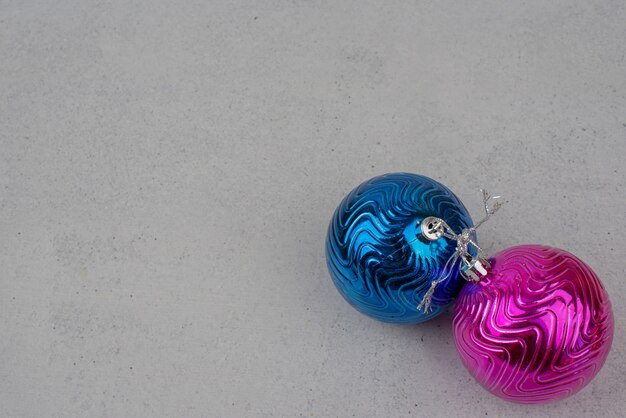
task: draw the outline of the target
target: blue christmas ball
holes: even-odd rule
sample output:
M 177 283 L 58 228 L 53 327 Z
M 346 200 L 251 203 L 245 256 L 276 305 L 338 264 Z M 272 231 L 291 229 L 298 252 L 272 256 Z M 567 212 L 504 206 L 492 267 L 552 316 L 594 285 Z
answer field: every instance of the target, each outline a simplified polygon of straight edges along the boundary
M 424 176 L 406 173 L 394 173 L 376 177 L 361 184 L 346 196 L 336 210 L 329 225 L 326 243 L 327 264 L 331 276 L 338 290 L 347 301 L 359 311 L 381 321 L 396 323 L 419 323 L 441 314 L 451 304 L 463 285 L 464 279 L 460 276 L 457 262 L 452 268 L 451 276 L 436 287 L 429 314 L 417 309 L 432 281 L 441 277 L 446 263 L 455 252 L 456 242 L 445 238 L 430 241 L 422 236 L 420 223 L 425 217 L 433 216 L 442 219 L 457 233 L 474 225 L 467 210 L 453 192 L 439 182 Z

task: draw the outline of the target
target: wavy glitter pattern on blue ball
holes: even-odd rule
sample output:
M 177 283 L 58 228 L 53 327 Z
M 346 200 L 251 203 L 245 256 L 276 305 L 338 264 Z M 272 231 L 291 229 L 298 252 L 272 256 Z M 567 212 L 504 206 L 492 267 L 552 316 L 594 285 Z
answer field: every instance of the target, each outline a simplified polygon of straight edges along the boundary
M 394 173 L 376 177 L 363 183 L 346 196 L 336 210 L 329 226 L 326 242 L 327 265 L 331 276 L 338 290 L 347 301 L 359 311 L 381 321 L 396 323 L 420 323 L 441 314 L 451 304 L 465 282 L 455 266 L 449 279 L 437 286 L 432 300 L 431 311 L 427 314 L 416 309 L 433 281 L 442 275 L 446 261 L 454 254 L 455 243 L 444 238 L 434 241 L 429 241 L 421 236 L 420 222 L 428 216 L 439 217 L 447 222 L 456 233 L 473 225 L 471 218 L 461 201 L 446 187 L 434 180 L 424 176 L 406 173 Z

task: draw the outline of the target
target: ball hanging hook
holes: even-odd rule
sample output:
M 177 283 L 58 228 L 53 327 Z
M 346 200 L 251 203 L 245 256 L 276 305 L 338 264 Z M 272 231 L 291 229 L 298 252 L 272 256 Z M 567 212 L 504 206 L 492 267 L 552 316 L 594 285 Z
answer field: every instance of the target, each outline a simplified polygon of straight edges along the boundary
M 458 263 L 461 276 L 466 280 L 477 282 L 482 277 L 486 276 L 491 265 L 486 258 L 483 251 L 472 238 L 478 227 L 484 223 L 502 207 L 503 203 L 498 200 L 502 196 L 491 196 L 486 190 L 481 189 L 485 213 L 485 217 L 478 221 L 474 227 L 464 229 L 458 234 L 441 218 L 431 216 L 423 219 L 420 226 L 422 236 L 428 240 L 435 241 L 443 237 L 456 242 L 456 248 L 454 253 L 447 261 L 444 267 L 443 274 L 438 278 L 432 281 L 430 287 L 417 307 L 418 310 L 422 310 L 426 313 L 430 312 L 433 294 L 438 284 L 448 279 L 452 274 L 454 266 Z M 476 249 L 476 256 L 471 255 L 471 249 Z

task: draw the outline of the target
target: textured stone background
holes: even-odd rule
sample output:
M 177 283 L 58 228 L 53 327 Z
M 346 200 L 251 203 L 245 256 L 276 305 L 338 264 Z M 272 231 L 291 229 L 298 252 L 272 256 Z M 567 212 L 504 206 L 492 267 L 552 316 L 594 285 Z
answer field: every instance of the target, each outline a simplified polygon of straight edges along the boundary
M 564 416 L 618 417 L 626 410 L 625 292 L 626 204 L 626 12 L 622 1 L 341 1 L 171 1 L 4 1 L 0 7 L 0 412 L 5 417 L 300 416 Z M 358 314 L 341 299 L 326 272 L 323 245 L 328 218 L 343 195 L 362 180 L 389 171 L 411 171 L 434 177 L 454 190 L 476 216 L 480 216 L 480 185 L 507 197 L 509 204 L 480 233 L 483 245 L 492 251 L 519 243 L 543 243 L 565 248 L 585 259 L 599 274 L 612 297 L 616 319 L 615 345 L 604 369 L 584 391 L 560 403 L 533 407 L 510 404 L 489 395 L 474 382 L 459 361 L 452 342 L 449 315 L 422 326 L 400 327 L 378 323 Z

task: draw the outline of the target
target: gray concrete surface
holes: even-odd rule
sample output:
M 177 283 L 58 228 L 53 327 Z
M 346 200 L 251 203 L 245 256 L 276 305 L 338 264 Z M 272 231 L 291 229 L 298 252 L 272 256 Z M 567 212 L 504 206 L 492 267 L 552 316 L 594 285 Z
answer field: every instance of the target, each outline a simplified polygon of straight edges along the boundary
M 201 417 L 327 417 L 480 416 L 619 417 L 626 409 L 625 291 L 626 15 L 622 1 L 431 2 L 369 1 L 168 2 L 166 1 L 1 1 L 0 8 L 0 415 L 7 417 Z M 533 407 L 510 404 L 493 397 L 477 386 L 458 360 L 452 341 L 449 315 L 422 326 L 400 327 L 378 323 L 355 312 L 338 295 L 326 271 L 323 246 L 327 222 L 340 198 L 361 180 L 390 171 L 411 171 L 435 177 L 455 190 L 477 217 L 481 212 L 479 186 L 506 196 L 510 203 L 481 231 L 481 241 L 490 251 L 521 243 L 545 243 L 570 250 L 586 260 L 602 278 L 612 298 L 617 325 L 614 346 L 605 368 L 583 392 L 559 403 Z

